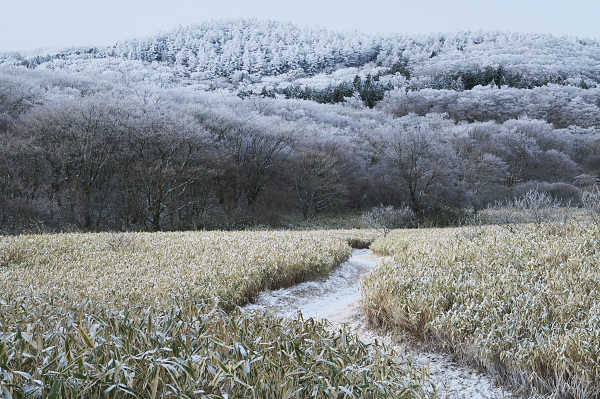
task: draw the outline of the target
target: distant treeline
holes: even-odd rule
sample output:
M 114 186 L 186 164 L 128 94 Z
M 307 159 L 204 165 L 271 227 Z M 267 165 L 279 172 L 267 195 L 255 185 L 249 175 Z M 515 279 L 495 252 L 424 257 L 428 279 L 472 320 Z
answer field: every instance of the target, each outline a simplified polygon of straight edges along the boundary
M 239 228 L 258 223 L 277 225 L 291 215 L 310 219 L 324 211 L 365 210 L 380 204 L 407 205 L 423 220 L 445 221 L 447 215 L 477 209 L 535 188 L 577 205 L 582 191 L 594 185 L 600 175 L 600 134 L 596 128 L 558 128 L 545 121 L 525 118 L 494 122 L 457 123 L 445 114 L 408 115 L 397 118 L 380 111 L 295 100 L 254 97 L 244 100 L 225 93 L 197 93 L 179 90 L 151 90 L 145 86 L 126 87 L 54 73 L 20 75 L 16 72 L 2 76 L 0 125 L 0 232 L 17 232 L 35 230 L 151 230 Z
M 600 176 L 600 72 L 597 68 L 600 42 L 529 34 L 459 32 L 449 35 L 375 37 L 356 33 L 343 34 L 270 21 L 236 20 L 201 24 L 104 48 L 75 49 L 49 54 L 0 54 L 0 232 L 15 233 L 34 230 L 151 230 L 241 228 L 254 224 L 279 225 L 290 217 L 310 219 L 323 212 L 362 211 L 381 204 L 408 207 L 425 223 L 442 223 L 535 188 L 577 205 L 582 192 L 596 185 Z

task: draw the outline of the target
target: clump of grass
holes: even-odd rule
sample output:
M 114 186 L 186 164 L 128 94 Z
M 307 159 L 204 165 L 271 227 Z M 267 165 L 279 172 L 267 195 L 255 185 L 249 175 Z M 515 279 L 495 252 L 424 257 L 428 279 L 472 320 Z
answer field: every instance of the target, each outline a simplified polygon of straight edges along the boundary
M 18 265 L 28 260 L 29 252 L 25 245 L 19 242 L 15 242 L 15 239 L 11 237 L 12 238 L 3 238 L 4 242 L 0 242 L 0 268 L 7 267 L 15 265 Z
M 109 248 L 114 251 L 118 251 L 133 250 L 135 245 L 136 245 L 137 237 L 135 233 L 127 232 L 121 232 L 123 233 L 116 232 L 112 232 L 114 233 L 109 233 L 106 239 L 106 243 Z
M 394 260 L 377 269 L 365 278 L 363 290 L 368 314 L 372 322 L 411 333 L 415 338 L 439 345 L 443 349 L 452 351 L 465 360 L 488 370 L 507 383 L 524 390 L 528 394 L 547 394 L 557 398 L 600 398 L 600 291 L 598 287 L 600 272 L 600 229 L 592 223 L 572 225 L 559 231 L 551 225 L 524 225 L 512 232 L 499 226 L 471 227 L 414 231 L 396 231 L 371 245 L 374 250 L 394 255 Z

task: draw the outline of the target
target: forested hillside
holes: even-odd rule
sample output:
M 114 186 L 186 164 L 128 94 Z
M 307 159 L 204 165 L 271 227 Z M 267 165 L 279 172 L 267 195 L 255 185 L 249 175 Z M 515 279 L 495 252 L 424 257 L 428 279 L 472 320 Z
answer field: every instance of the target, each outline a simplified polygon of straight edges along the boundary
M 236 20 L 205 23 L 146 38 L 127 40 L 107 48 L 68 49 L 49 53 L 0 55 L 0 231 L 17 232 L 25 229 L 150 230 L 210 228 L 238 228 L 257 223 L 278 225 L 294 214 L 307 220 L 322 212 L 352 209 L 359 211 L 380 204 L 407 205 L 423 220 L 446 220 L 445 215 L 475 210 L 535 188 L 577 205 L 583 190 L 590 189 L 600 179 L 600 42 L 532 34 L 468 32 L 426 36 L 368 36 L 358 32 L 338 33 L 270 21 Z

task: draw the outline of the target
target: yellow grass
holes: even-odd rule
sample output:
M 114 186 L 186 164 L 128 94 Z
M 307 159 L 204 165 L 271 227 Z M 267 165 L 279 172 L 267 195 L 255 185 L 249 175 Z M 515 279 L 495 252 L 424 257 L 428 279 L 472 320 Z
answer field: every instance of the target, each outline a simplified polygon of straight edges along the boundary
M 373 322 L 406 331 L 423 340 L 433 342 L 494 373 L 501 379 L 531 393 L 550 393 L 556 397 L 591 398 L 600 396 L 600 267 L 600 232 L 597 226 L 590 224 L 514 225 L 512 229 L 497 226 L 397 231 L 375 242 L 372 248 L 382 253 L 393 254 L 393 261 L 378 269 L 364 280 L 364 295 L 368 313 Z
M 0 243 L 0 257 L 8 267 L 1 268 L 0 291 L 12 296 L 56 296 L 67 295 L 74 299 L 84 299 L 112 304 L 116 302 L 159 307 L 172 305 L 174 300 L 192 300 L 218 297 L 222 301 L 242 304 L 251 299 L 261 290 L 289 285 L 308 278 L 325 274 L 348 257 L 350 250 L 341 232 L 337 234 L 317 232 L 182 232 L 176 233 L 118 233 L 39 235 L 12 237 L 4 237 Z
M 380 345 L 366 345 L 346 330 L 331 332 L 326 324 L 308 320 L 284 320 L 269 314 L 256 313 L 246 314 L 233 306 L 249 301 L 261 290 L 287 285 L 328 273 L 350 254 L 349 242 L 371 242 L 376 233 L 372 231 L 320 231 L 316 232 L 236 232 L 132 234 L 73 234 L 0 237 L 0 398 L 216 398 L 427 398 L 436 396 L 421 370 Z

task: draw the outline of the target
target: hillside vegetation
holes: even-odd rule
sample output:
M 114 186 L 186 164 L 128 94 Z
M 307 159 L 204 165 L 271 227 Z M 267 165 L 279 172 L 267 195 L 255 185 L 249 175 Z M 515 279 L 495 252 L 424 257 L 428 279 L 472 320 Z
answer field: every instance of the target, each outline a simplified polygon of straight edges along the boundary
M 77 230 L 94 231 L 135 230 L 240 229 L 261 225 L 292 227 L 300 218 L 309 221 L 323 214 L 345 211 L 360 213 L 377 205 L 408 206 L 417 215 L 419 224 L 454 223 L 467 211 L 477 211 L 497 202 L 519 196 L 533 188 L 575 205 L 598 181 L 600 174 L 600 133 L 599 45 L 596 41 L 528 34 L 492 32 L 463 32 L 425 36 L 368 36 L 356 32 L 344 34 L 269 21 L 237 20 L 206 23 L 121 43 L 106 48 L 70 49 L 49 54 L 0 54 L 0 168 L 0 230 L 8 233 Z

